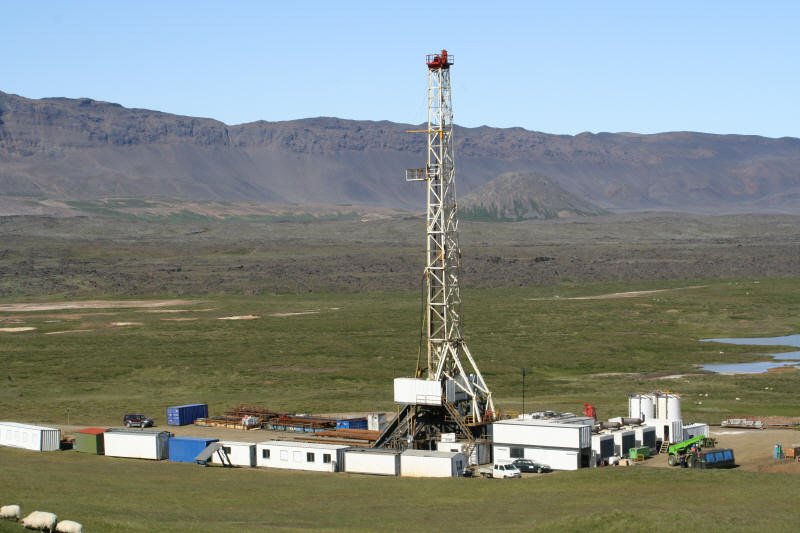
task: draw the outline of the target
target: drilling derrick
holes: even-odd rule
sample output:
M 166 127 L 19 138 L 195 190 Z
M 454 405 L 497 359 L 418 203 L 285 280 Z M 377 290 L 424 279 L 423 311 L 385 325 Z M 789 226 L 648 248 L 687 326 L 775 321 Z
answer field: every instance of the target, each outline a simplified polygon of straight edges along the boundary
M 431 448 L 441 433 L 455 433 L 470 443 L 469 449 L 482 434 L 486 424 L 494 420 L 495 412 L 492 396 L 463 338 L 459 279 L 461 254 L 458 241 L 453 140 L 453 117 L 451 101 L 450 70 L 454 58 L 444 50 L 426 57 L 428 72 L 428 111 L 427 130 L 414 130 L 427 135 L 427 160 L 425 168 L 406 170 L 406 180 L 425 182 L 427 186 L 426 243 L 424 336 L 427 360 L 424 365 L 419 356 L 414 377 L 395 379 L 395 402 L 399 404 L 398 415 L 376 442 L 376 446 Z

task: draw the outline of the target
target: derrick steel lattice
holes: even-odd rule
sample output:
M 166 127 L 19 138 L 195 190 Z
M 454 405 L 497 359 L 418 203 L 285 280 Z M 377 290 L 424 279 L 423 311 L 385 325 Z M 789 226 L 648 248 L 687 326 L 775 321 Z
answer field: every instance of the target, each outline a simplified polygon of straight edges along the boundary
M 460 391 L 466 394 L 466 405 L 461 409 L 466 421 L 475 424 L 491 421 L 495 414 L 492 394 L 485 382 L 463 338 L 461 314 L 461 295 L 459 283 L 461 253 L 459 248 L 453 139 L 453 115 L 451 97 L 450 70 L 454 58 L 444 51 L 426 56 L 428 71 L 428 117 L 426 130 L 415 130 L 427 134 L 427 165 L 421 169 L 407 169 L 406 176 L 407 181 L 424 181 L 427 185 L 427 257 L 424 275 L 426 286 L 426 306 L 424 324 L 427 340 L 427 365 L 424 369 L 419 363 L 416 376 L 438 381 L 452 380 Z

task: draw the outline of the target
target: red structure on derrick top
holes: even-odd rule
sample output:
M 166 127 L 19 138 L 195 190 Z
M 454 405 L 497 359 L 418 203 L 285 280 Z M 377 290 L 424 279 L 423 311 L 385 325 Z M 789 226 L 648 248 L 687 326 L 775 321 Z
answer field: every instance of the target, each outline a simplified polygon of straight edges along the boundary
M 430 54 L 426 56 L 426 62 L 429 69 L 448 69 L 454 62 L 454 57 L 449 55 L 446 50 L 442 50 L 440 54 Z

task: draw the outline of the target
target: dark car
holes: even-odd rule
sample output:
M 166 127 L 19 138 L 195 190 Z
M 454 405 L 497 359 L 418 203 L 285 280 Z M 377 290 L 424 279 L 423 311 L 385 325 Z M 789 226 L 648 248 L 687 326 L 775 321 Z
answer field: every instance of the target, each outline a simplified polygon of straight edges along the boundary
M 548 465 L 540 464 L 528 459 L 518 459 L 513 461 L 513 464 L 522 472 L 544 473 L 553 471 Z
M 123 425 L 129 428 L 132 427 L 139 427 L 144 428 L 153 426 L 154 423 L 153 419 L 149 418 L 144 415 L 140 414 L 126 414 L 123 418 Z

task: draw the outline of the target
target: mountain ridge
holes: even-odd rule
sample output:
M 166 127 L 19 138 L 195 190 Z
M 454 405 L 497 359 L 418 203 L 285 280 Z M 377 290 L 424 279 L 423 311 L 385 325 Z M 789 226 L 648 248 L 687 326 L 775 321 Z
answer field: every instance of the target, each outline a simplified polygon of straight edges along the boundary
M 0 195 L 61 197 L 75 199 L 159 195 L 199 199 L 240 201 L 353 203 L 403 208 L 419 208 L 423 192 L 402 180 L 403 168 L 423 166 L 425 158 L 425 136 L 405 133 L 419 125 L 379 121 L 360 121 L 322 117 L 275 122 L 259 121 L 230 126 L 214 119 L 182 116 L 89 99 L 50 98 L 35 100 L 0 92 Z M 751 135 L 670 132 L 655 134 L 611 133 L 582 133 L 574 136 L 549 134 L 517 128 L 453 127 L 459 192 L 469 194 L 505 172 L 536 172 L 578 198 L 609 210 L 669 209 L 690 212 L 800 212 L 796 201 L 800 190 L 800 138 L 770 138 Z

